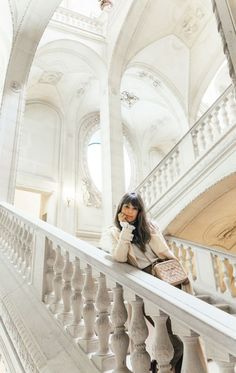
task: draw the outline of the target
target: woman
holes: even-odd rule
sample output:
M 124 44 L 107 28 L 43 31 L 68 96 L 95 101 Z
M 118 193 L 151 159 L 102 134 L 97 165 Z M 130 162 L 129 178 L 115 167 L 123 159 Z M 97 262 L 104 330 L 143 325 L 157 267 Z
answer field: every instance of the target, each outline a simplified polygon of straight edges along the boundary
M 168 246 L 162 234 L 157 226 L 147 220 L 143 201 L 139 194 L 133 193 L 126 193 L 121 200 L 118 206 L 115 217 L 114 226 L 110 227 L 103 235 L 101 242 L 102 248 L 111 252 L 114 259 L 120 262 L 126 262 L 137 267 L 146 272 L 151 274 L 152 265 L 159 259 L 171 259 L 176 258 Z M 175 352 L 171 364 L 175 369 L 175 373 L 181 373 L 183 350 L 183 345 L 181 341 L 172 331 L 170 318 L 167 319 L 167 329 Z M 153 321 L 150 317 L 145 315 L 149 322 L 154 325 Z

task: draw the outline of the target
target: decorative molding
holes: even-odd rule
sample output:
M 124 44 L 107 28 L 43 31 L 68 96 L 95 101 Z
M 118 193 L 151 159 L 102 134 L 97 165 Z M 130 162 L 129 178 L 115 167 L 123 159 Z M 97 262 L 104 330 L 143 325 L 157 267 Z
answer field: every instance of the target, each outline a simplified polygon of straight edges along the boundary
M 222 218 L 210 225 L 206 232 L 203 234 L 203 238 L 205 241 L 210 243 L 210 246 L 223 248 L 224 250 L 231 251 L 235 246 L 236 248 L 236 216 L 224 216 L 226 217 Z
M 159 79 L 155 76 L 149 72 L 144 70 L 141 70 L 137 72 L 138 77 L 141 78 L 145 78 L 150 79 L 151 82 L 154 88 L 156 88 L 161 87 L 162 83 L 160 79 Z
M 87 17 L 87 16 L 79 14 L 78 13 L 68 9 L 61 7 L 59 7 L 53 15 L 51 21 L 49 22 L 54 22 L 68 25 L 79 30 L 90 32 L 98 36 L 103 36 L 104 32 L 104 27 L 103 23 L 96 18 Z
M 161 88 L 162 89 L 164 93 L 165 90 L 171 92 L 181 107 L 185 115 L 186 113 L 185 100 L 181 93 L 180 92 L 173 83 L 173 82 L 166 77 L 163 73 L 159 71 L 155 68 L 154 67 L 147 64 L 138 62 L 135 62 L 130 64 L 128 70 L 134 69 L 135 71 L 135 77 L 138 77 L 142 79 L 146 79 L 149 80 L 154 88 L 158 89 L 158 92 Z
M 61 79 L 63 75 L 63 73 L 62 72 L 54 71 L 44 71 L 41 76 L 39 80 L 39 83 L 43 84 L 47 84 L 56 85 Z
M 189 5 L 185 10 L 180 18 L 177 22 L 175 21 L 174 33 L 179 36 L 180 39 L 189 47 L 191 47 L 197 37 L 203 28 L 207 21 L 210 16 L 209 12 L 208 12 L 207 8 L 200 7 L 199 4 L 192 2 L 193 4 Z
M 121 92 L 121 99 L 120 97 L 121 102 L 125 104 L 129 109 L 139 100 L 139 97 L 138 97 L 132 93 L 125 90 Z
M 1 317 L 4 325 L 12 342 L 26 373 L 39 373 L 42 367 L 46 365 L 46 358 L 39 349 L 31 334 L 27 329 L 22 320 L 19 316 L 15 308 L 8 299 L 0 301 Z
M 83 201 L 86 206 L 100 208 L 102 204 L 102 195 L 95 185 L 91 177 L 88 166 L 87 154 L 87 150 L 89 142 L 91 137 L 96 131 L 100 129 L 100 118 L 99 113 L 93 113 L 85 116 L 80 128 L 79 133 L 79 143 L 78 147 L 79 151 L 78 160 L 79 164 L 81 179 L 79 189 L 82 188 L 83 197 Z M 130 159 L 131 165 L 131 177 L 130 184 L 128 188 L 134 188 L 137 183 L 137 179 L 136 168 L 137 160 L 135 157 L 134 145 L 132 140 L 132 136 L 130 136 L 127 128 L 123 123 L 123 130 L 124 142 Z
M 101 206 L 101 195 L 95 190 L 93 190 L 92 182 L 88 178 L 84 178 L 83 180 L 82 178 L 82 186 L 83 200 L 85 205 L 88 206 L 93 206 L 97 208 L 100 208 Z
M 185 12 L 184 17 L 181 23 L 181 28 L 183 33 L 187 38 L 192 35 L 197 33 L 200 27 L 201 21 L 205 16 L 203 9 L 202 9 L 199 7 L 195 8 L 197 9 L 190 8 Z
M 79 138 L 78 140 L 80 153 L 77 161 L 81 160 L 79 166 L 81 169 L 81 184 L 80 188 L 82 189 L 83 197 L 83 201 L 86 206 L 100 208 L 102 203 L 102 197 L 101 193 L 97 188 L 92 179 L 88 168 L 87 151 L 88 145 L 91 137 L 96 131 L 100 129 L 100 116 L 98 112 L 96 112 L 85 116 L 80 128 L 79 133 Z
M 17 93 L 21 91 L 21 85 L 20 83 L 16 81 L 12 81 L 10 85 L 12 91 L 16 92 Z

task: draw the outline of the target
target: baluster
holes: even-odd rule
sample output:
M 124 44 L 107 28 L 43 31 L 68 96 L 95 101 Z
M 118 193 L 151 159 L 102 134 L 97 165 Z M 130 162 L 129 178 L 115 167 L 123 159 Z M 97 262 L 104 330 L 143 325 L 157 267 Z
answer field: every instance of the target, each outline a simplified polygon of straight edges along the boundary
M 191 247 L 188 247 L 187 250 L 187 258 L 189 265 L 189 271 L 191 279 L 194 281 L 197 279 L 196 271 L 195 260 L 195 256 L 193 251 Z
M 149 179 L 147 181 L 147 189 L 146 187 L 147 191 L 146 193 L 147 195 L 147 206 L 150 206 L 151 205 L 152 195 L 152 181 L 150 176 Z
M 213 117 L 210 113 L 206 119 L 206 123 L 207 135 L 208 133 L 207 139 L 209 139 L 208 143 L 209 143 L 210 146 L 214 141 L 214 134 L 212 124 L 212 117 Z
M 66 251 L 65 257 L 65 261 L 62 275 L 63 279 L 62 295 L 63 307 L 63 311 L 57 316 L 58 320 L 59 320 L 65 325 L 69 323 L 69 321 L 72 321 L 71 302 L 72 289 L 71 285 L 71 281 L 73 273 L 73 265 L 71 261 L 70 260 L 68 251 Z
M 6 222 L 4 232 L 3 247 L 3 251 L 7 256 L 8 251 L 10 250 L 9 245 L 9 239 L 10 231 L 9 229 L 11 224 L 11 220 L 9 216 L 8 216 L 6 220 Z
M 211 254 L 213 269 L 215 281 L 215 289 L 220 291 L 220 282 L 219 269 L 218 264 L 217 255 Z
M 7 243 L 8 237 L 8 229 L 10 222 L 9 214 L 8 216 L 7 214 L 4 226 L 3 235 L 2 246 L 3 244 L 3 252 L 6 253 L 8 252 L 8 247 Z
M 228 265 L 229 267 L 229 263 L 228 259 L 224 259 L 222 263 L 223 265 L 223 280 L 226 288 L 226 292 L 230 295 L 231 295 L 231 277 L 230 275 Z
M 6 212 L 4 211 L 2 211 L 2 215 L 0 229 L 0 240 L 1 248 L 4 252 L 4 239 L 5 225 L 7 217 Z
M 9 256 L 8 257 L 11 263 L 13 263 L 14 258 L 16 254 L 17 242 L 18 232 L 19 234 L 20 229 L 20 225 L 17 219 L 16 220 L 14 234 L 14 235 L 12 243 L 12 247 L 9 253 Z
M 193 130 L 192 132 L 191 130 L 192 141 L 193 145 L 194 153 L 195 158 L 198 158 L 200 153 L 199 149 L 198 140 L 198 130 Z
M 73 320 L 72 324 L 67 326 L 67 330 L 72 336 L 74 338 L 81 336 L 84 326 L 81 319 L 82 313 L 83 302 L 82 299 L 82 290 L 84 282 L 84 278 L 80 267 L 80 261 L 78 257 L 75 257 L 74 266 L 74 271 L 72 279 L 72 286 L 74 290 L 71 299 L 71 303 L 73 315 Z
M 179 257 L 179 249 L 175 241 L 173 241 L 172 244 L 172 250 L 174 254 L 178 259 Z
M 179 153 L 179 149 L 175 149 L 177 150 L 173 153 L 174 160 L 174 164 L 173 166 L 175 170 L 175 178 L 177 178 L 180 174 L 180 168 Z
M 181 249 L 181 254 L 180 261 L 182 265 L 188 273 L 188 271 L 187 255 L 186 249 L 185 249 L 183 244 L 180 245 Z
M 233 276 L 232 281 L 232 286 L 234 292 L 236 289 L 236 261 L 233 265 L 232 278 Z
M 169 174 L 170 176 L 169 181 L 170 179 L 170 184 L 172 184 L 175 178 L 174 160 L 174 153 L 172 153 L 169 159 Z
M 13 223 L 14 223 L 12 218 L 9 218 L 8 222 L 6 238 L 5 247 L 5 251 L 6 253 L 10 251 L 11 249 L 11 241 L 12 233 Z
M 153 175 L 152 184 L 153 182 L 153 189 L 152 202 L 154 203 L 156 201 L 158 193 L 157 188 L 157 175 L 156 170 Z
M 26 226 L 24 223 L 22 230 L 22 234 L 20 238 L 19 253 L 19 258 L 17 264 L 17 266 L 20 273 L 21 271 L 21 270 L 25 255 L 25 243 L 27 236 L 28 231 L 27 230 Z
M 154 356 L 157 361 L 158 365 L 158 372 L 161 373 L 171 373 L 171 366 L 170 362 L 172 359 L 174 355 L 174 350 L 168 334 L 166 324 L 168 316 L 161 311 L 159 311 L 159 315 L 153 316 L 152 316 L 155 326 L 155 336 L 153 346 L 153 350 Z
M 162 193 L 163 188 L 162 179 L 162 169 L 161 167 L 158 171 L 158 185 L 159 195 L 163 194 Z
M 131 355 L 131 363 L 134 373 L 148 373 L 150 368 L 150 356 L 146 350 L 146 346 L 145 342 L 148 335 L 148 329 L 146 323 L 144 319 L 143 306 L 143 300 L 136 298 L 136 300 L 131 302 L 132 310 L 131 320 L 130 327 L 130 336 L 132 340 L 133 344 L 133 351 Z
M 29 232 L 26 244 L 25 257 L 25 262 L 22 271 L 23 276 L 30 280 L 32 264 L 33 243 L 33 233 L 31 232 Z
M 97 367 L 102 371 L 110 370 L 114 365 L 114 357 L 109 348 L 109 338 L 111 330 L 111 322 L 110 324 L 108 309 L 110 305 L 110 299 L 108 291 L 106 284 L 106 279 L 104 274 L 100 273 L 100 277 L 98 279 L 98 289 L 95 300 L 95 305 L 98 312 L 98 317 L 95 324 L 96 334 L 97 332 L 99 342 L 99 346 L 98 351 L 94 354 L 92 359 Z
M 23 242 L 22 246 L 21 261 L 20 268 L 20 272 L 24 275 L 26 260 L 26 256 L 27 246 L 28 240 L 30 233 L 29 229 L 26 226 L 25 231 L 25 233 Z
M 183 244 L 180 244 L 179 247 L 179 251 L 178 258 L 180 262 L 183 266 L 185 265 L 184 254 L 184 248 Z
M 224 293 L 226 290 L 226 285 L 224 281 L 224 264 L 222 260 L 222 258 L 218 257 L 217 259 L 219 271 L 220 288 L 221 293 Z
M 85 279 L 84 286 L 82 292 L 84 299 L 83 313 L 84 325 L 84 329 L 83 333 L 82 338 L 77 341 L 86 353 L 93 352 L 97 351 L 98 344 L 98 340 L 95 336 L 95 322 L 96 314 L 94 304 L 96 289 L 94 280 L 92 276 L 92 269 L 89 264 L 85 269 Z
M 228 104 L 229 120 L 229 125 L 233 126 L 234 124 L 235 126 L 236 120 L 236 103 L 233 92 L 231 92 L 228 100 Z
M 220 104 L 220 112 L 219 110 L 220 116 L 220 122 L 222 130 L 222 133 L 229 124 L 228 114 L 226 108 L 227 103 L 228 99 L 226 97 Z
M 44 301 L 46 304 L 50 304 L 53 299 L 53 283 L 54 273 L 53 266 L 55 262 L 56 257 L 56 253 L 53 247 L 52 241 L 47 238 L 49 237 L 46 237 L 46 245 L 45 243 L 46 249 L 46 269 L 45 273 L 46 283 Z
M 206 148 L 206 139 L 205 126 L 205 122 L 201 122 L 200 124 L 199 122 L 199 148 L 200 154 L 204 152 Z
M 164 190 L 165 192 L 168 187 L 168 164 L 169 163 L 165 162 L 163 168 L 163 172 L 164 186 Z
M 212 120 L 214 132 L 216 136 L 221 134 L 222 130 L 222 129 L 219 119 L 219 110 L 220 110 L 219 106 L 217 106 L 214 111 L 212 116 Z
M 20 256 L 20 249 L 21 241 L 21 237 L 23 233 L 23 228 L 20 223 L 19 225 L 20 227 L 16 240 L 16 244 L 15 253 L 13 260 L 14 267 L 15 265 L 16 267 Z
M 191 335 L 189 336 L 184 336 L 181 338 L 184 344 L 184 352 L 181 373 L 190 373 L 188 372 L 195 373 L 208 373 L 207 364 L 207 362 L 204 354 L 202 348 L 199 338 L 199 335 L 191 331 Z
M 127 319 L 127 312 L 126 308 L 124 304 L 123 293 L 123 288 L 117 283 L 116 286 L 113 290 L 114 297 L 114 301 L 111 313 L 111 318 L 112 324 L 114 328 L 114 333 L 111 337 L 111 344 L 112 350 L 115 355 L 115 368 L 112 373 L 131 373 L 126 364 L 126 359 L 129 343 L 129 338 L 125 330 L 125 323 Z
M 142 197 L 145 204 L 146 205 L 148 205 L 147 190 L 146 182 L 144 186 L 143 184 L 142 193 L 143 193 Z
M 55 275 L 53 281 L 54 294 L 54 298 L 52 303 L 49 308 L 55 314 L 59 312 L 62 308 L 62 302 L 61 304 L 62 294 L 62 272 L 64 265 L 64 260 L 62 255 L 61 254 L 61 247 L 58 245 L 56 249 L 56 259 L 54 265 L 54 271 Z

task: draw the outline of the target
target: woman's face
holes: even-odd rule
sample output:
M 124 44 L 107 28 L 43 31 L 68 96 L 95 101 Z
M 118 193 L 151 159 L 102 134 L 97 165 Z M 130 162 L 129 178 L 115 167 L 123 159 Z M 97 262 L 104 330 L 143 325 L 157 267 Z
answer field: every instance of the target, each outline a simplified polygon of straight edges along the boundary
M 122 214 L 123 212 L 126 221 L 130 223 L 134 222 L 136 219 L 138 215 L 138 208 L 133 206 L 131 203 L 127 203 L 129 204 L 123 204 L 121 211 Z

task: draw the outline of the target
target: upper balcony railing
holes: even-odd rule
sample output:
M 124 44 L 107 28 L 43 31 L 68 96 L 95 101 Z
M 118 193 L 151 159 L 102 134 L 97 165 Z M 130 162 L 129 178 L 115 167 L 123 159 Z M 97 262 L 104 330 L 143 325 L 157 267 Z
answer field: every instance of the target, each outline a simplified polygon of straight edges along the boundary
M 180 336 L 184 344 L 184 351 L 182 372 L 208 373 L 207 357 L 215 360 L 219 367 L 219 372 L 234 372 L 236 357 L 236 325 L 234 317 L 164 282 L 125 263 L 114 262 L 109 254 L 39 220 L 32 220 L 6 203 L 0 203 L 0 251 L 1 261 L 5 261 L 13 269 L 8 272 L 26 279 L 29 287 L 28 291 L 24 292 L 25 296 L 38 296 L 46 310 L 52 317 L 50 322 L 61 325 L 61 332 L 74 341 L 78 349 L 86 356 L 92 367 L 90 371 L 95 373 L 108 371 L 132 373 L 149 373 L 150 363 L 150 355 L 157 360 L 160 372 L 171 373 L 170 362 L 173 356 L 173 348 L 169 338 L 165 322 L 170 316 L 173 331 Z M 155 323 L 154 327 L 150 326 L 148 331 L 143 312 L 143 305 L 147 315 L 151 316 Z M 152 335 L 152 352 L 146 345 L 150 331 Z M 130 312 L 132 316 L 128 318 L 127 308 Z M 129 341 L 132 341 L 131 346 L 129 354 Z M 7 321 L 2 314 L 3 323 Z M 130 353 L 130 363 L 127 357 Z M 6 301 L 7 295 L 2 301 Z
M 160 162 L 148 176 L 143 181 L 136 189 L 140 193 L 144 200 L 146 206 L 148 210 L 174 185 L 203 157 L 215 146 L 236 123 L 236 102 L 235 100 L 233 86 L 230 86 L 184 136 L 180 140 L 173 148 Z
M 99 36 L 104 36 L 104 24 L 100 21 L 98 19 L 89 17 L 78 13 L 68 9 L 61 7 L 59 7 L 54 14 L 51 20 L 60 24 L 70 26 L 77 29 L 89 32 L 95 34 Z
M 229 253 L 205 246 L 203 247 L 193 242 L 187 241 L 171 236 L 166 236 L 169 246 L 184 266 L 193 282 L 195 289 L 213 295 L 213 297 L 224 300 L 227 303 L 235 306 L 232 312 L 236 314 L 236 256 Z

